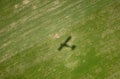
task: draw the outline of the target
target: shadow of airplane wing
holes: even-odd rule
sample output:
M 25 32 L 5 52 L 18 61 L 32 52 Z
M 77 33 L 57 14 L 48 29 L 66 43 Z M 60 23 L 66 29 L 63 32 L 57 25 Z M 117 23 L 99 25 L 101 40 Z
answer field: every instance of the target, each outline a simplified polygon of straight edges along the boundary
M 69 41 L 70 41 L 72 37 L 70 36 L 65 40 L 64 44 L 65 44 Z
M 70 35 L 60 46 L 58 49 L 59 51 L 62 50 L 62 49 L 64 46 L 69 47 L 71 47 L 66 44 L 66 43 L 71 40 L 72 37 Z
M 62 50 L 63 46 L 61 45 L 58 49 L 59 51 Z

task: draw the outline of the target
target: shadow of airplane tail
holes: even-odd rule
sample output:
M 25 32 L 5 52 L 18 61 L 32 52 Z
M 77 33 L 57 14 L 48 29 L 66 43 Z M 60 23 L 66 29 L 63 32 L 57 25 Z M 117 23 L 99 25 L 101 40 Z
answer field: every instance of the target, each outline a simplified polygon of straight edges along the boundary
M 76 45 L 72 45 L 71 49 L 74 50 L 76 47 Z

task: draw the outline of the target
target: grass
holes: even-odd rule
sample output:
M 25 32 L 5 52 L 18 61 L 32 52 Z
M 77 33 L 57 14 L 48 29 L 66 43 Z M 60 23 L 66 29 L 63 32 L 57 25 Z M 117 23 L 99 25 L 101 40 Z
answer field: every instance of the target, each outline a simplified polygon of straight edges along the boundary
M 120 0 L 91 0 L 93 1 L 87 0 L 23 0 L 13 0 L 15 1 L 7 0 L 1 0 L 0 3 L 0 79 L 120 79 L 120 63 L 119 65 L 120 59 L 119 57 L 120 53 L 120 48 L 119 50 L 120 44 L 120 35 L 119 37 L 120 31 Z M 64 48 L 61 52 L 57 50 L 59 46 L 68 36 L 72 36 L 72 40 L 67 43 L 70 45 L 76 45 L 76 49 L 72 50 L 68 48 Z

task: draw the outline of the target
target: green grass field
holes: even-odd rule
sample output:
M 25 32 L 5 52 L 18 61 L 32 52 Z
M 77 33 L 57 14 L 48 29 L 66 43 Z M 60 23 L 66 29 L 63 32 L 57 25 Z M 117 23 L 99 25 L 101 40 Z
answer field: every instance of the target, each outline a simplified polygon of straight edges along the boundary
M 120 0 L 0 0 L 0 79 L 120 79 Z M 57 50 L 61 43 L 65 41 L 68 36 L 72 36 L 72 39 L 67 43 L 70 45 L 76 45 L 75 51 L 69 48 L 64 48 L 60 51 Z

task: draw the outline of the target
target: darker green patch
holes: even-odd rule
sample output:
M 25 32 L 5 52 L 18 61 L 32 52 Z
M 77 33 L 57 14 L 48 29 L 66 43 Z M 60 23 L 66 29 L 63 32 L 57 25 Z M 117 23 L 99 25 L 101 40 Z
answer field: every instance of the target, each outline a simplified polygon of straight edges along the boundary
M 90 47 L 85 47 L 88 48 L 86 49 L 87 51 L 86 52 L 87 52 L 86 56 L 82 57 L 82 59 L 79 65 L 78 66 L 75 70 L 74 69 L 72 73 L 74 73 L 74 76 L 76 78 L 80 77 L 80 75 L 82 75 L 83 73 L 85 74 L 85 73 L 90 73 L 92 68 L 96 65 L 100 63 L 100 61 L 101 60 L 100 57 L 95 56 L 96 54 L 95 48 L 90 46 Z M 85 62 L 82 61 L 85 60 Z M 88 50 L 87 49 L 88 49 Z

